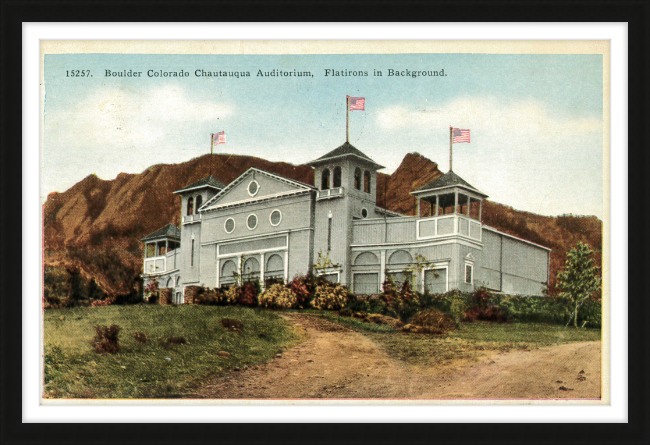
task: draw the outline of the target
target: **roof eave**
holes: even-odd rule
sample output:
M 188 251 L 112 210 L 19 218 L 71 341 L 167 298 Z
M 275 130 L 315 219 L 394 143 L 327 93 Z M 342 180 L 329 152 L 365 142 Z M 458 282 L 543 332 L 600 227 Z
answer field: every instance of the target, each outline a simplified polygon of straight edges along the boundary
M 410 192 L 411 195 L 416 196 L 436 191 L 442 191 L 447 189 L 456 188 L 461 188 L 478 195 L 485 199 L 489 197 L 489 196 L 471 187 L 466 186 L 461 184 L 454 184 L 450 185 L 441 187 L 430 188 L 422 190 L 419 189 L 414 191 Z
M 334 161 L 348 157 L 354 157 L 361 160 L 366 163 L 373 165 L 377 170 L 386 168 L 385 167 L 368 158 L 365 158 L 353 153 L 346 153 L 346 154 L 334 156 L 326 158 L 323 158 L 308 162 L 305 164 L 314 167 L 326 163 Z
M 199 186 L 186 188 L 172 192 L 174 194 L 178 194 L 186 192 L 203 188 L 211 188 L 215 189 L 219 191 L 223 189 L 213 185 L 208 184 L 204 184 Z
M 180 236 L 168 235 L 158 235 L 160 236 L 150 237 L 148 236 L 140 239 L 140 241 L 148 241 L 161 240 L 168 239 L 179 240 L 180 242 Z

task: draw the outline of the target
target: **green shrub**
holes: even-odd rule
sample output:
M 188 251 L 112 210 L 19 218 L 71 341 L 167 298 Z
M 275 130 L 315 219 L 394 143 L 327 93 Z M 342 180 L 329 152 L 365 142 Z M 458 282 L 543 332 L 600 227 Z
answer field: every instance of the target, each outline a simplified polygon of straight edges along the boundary
M 226 297 L 226 293 L 220 289 L 206 289 L 197 295 L 194 299 L 194 304 L 205 305 L 224 305 L 228 303 Z
M 349 291 L 344 286 L 328 283 L 317 286 L 314 298 L 311 302 L 312 306 L 321 310 L 325 309 L 332 310 L 336 310 L 340 309 L 346 305 L 350 297 Z
M 58 307 L 62 299 L 67 298 L 70 294 L 70 275 L 64 268 L 58 267 L 51 267 L 49 266 L 44 268 L 44 276 L 43 287 L 45 303 L 46 307 Z
M 556 324 L 565 324 L 569 321 L 570 313 L 569 308 L 563 300 L 546 297 L 538 297 L 532 296 L 528 297 L 518 296 L 501 296 L 494 302 L 509 320 L 523 322 L 532 322 Z
M 269 308 L 286 309 L 298 307 L 298 296 L 290 289 L 281 284 L 273 284 L 259 296 L 259 305 L 263 307 Z
M 450 300 L 449 309 L 449 314 L 458 328 L 460 324 L 463 319 L 468 308 L 468 300 L 467 296 L 462 294 L 458 292 L 453 292 L 446 297 Z
M 473 293 L 468 296 L 468 309 L 466 309 L 463 320 L 471 322 L 477 320 L 495 322 L 505 322 L 509 320 L 505 312 L 503 311 L 496 305 L 491 293 L 485 287 L 480 287 Z
M 407 320 L 411 316 L 420 308 L 420 301 L 417 293 L 413 291 L 408 281 L 405 281 L 399 290 L 391 278 L 387 276 L 383 284 L 383 291 L 380 295 L 380 299 L 386 307 L 386 311 L 393 314 L 403 321 Z
M 383 303 L 379 295 L 356 295 L 351 297 L 346 307 L 355 312 L 361 312 L 382 314 L 386 314 L 387 310 L 386 306 Z
M 52 380 L 61 373 L 60 369 L 65 362 L 66 358 L 64 352 L 60 346 L 54 346 L 45 352 L 44 357 L 44 384 L 48 384 Z
M 578 317 L 578 325 L 591 328 L 602 328 L 602 300 L 587 299 L 583 304 L 579 312 Z

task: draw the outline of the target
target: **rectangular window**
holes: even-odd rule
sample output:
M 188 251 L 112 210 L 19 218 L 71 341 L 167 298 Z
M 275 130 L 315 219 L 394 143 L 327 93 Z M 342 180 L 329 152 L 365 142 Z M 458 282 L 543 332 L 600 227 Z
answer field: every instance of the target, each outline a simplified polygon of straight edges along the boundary
M 331 240 L 332 222 L 332 217 L 328 218 L 328 240 L 327 242 L 328 246 L 327 248 L 328 252 L 331 251 Z
M 155 256 L 155 244 L 151 243 L 147 243 L 149 244 L 146 244 L 146 256 L 147 258 Z
M 194 251 L 195 241 L 193 238 L 191 241 L 191 267 L 193 267 L 194 263 Z
M 328 274 L 320 275 L 324 278 L 331 283 L 337 284 L 339 280 L 338 279 L 339 277 L 337 273 L 330 273 L 332 274 Z
M 354 273 L 354 294 L 368 295 L 377 294 L 379 291 L 379 273 Z
M 465 283 L 470 284 L 472 284 L 473 276 L 473 266 L 470 264 L 466 264 L 465 267 Z
M 437 268 L 439 269 L 427 270 L 424 271 L 424 277 L 425 285 L 424 289 L 426 293 L 433 294 L 437 294 L 444 293 L 448 291 L 447 286 L 447 268 Z
M 405 271 L 400 272 L 387 272 L 387 277 L 391 278 L 397 290 L 401 290 L 403 285 L 407 280 L 413 289 L 414 284 L 413 275 L 411 272 Z

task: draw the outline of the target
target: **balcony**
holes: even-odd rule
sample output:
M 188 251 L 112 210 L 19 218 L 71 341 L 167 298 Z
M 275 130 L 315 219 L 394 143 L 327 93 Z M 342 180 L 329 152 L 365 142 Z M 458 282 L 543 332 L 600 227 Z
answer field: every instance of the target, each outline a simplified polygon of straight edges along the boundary
M 317 201 L 329 199 L 333 199 L 342 197 L 344 192 L 344 187 L 336 187 L 332 188 L 323 190 L 318 190 L 316 198 Z
M 353 245 L 374 244 L 389 244 L 412 243 L 432 239 L 438 239 L 446 237 L 459 237 L 480 242 L 482 241 L 481 223 L 477 220 L 458 214 L 450 214 L 425 218 L 407 217 L 386 218 L 377 218 L 353 221 Z
M 144 264 L 144 273 L 148 275 L 160 274 L 165 272 L 166 268 L 167 256 L 163 255 L 164 256 L 149 257 L 145 259 Z
M 452 214 L 448 215 L 417 219 L 416 236 L 418 240 L 424 239 L 435 238 L 444 236 L 457 235 L 480 241 L 481 241 L 481 224 L 479 221 L 460 214 Z
M 196 214 L 184 216 L 182 218 L 182 223 L 185 224 L 189 223 L 198 222 L 201 220 L 201 214 L 199 213 L 200 214 Z

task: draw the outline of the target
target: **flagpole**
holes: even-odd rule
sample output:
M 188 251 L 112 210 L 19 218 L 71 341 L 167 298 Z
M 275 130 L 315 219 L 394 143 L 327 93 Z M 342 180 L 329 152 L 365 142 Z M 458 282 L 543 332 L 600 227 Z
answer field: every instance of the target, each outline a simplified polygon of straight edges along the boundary
M 452 169 L 452 156 L 453 138 L 453 128 L 454 127 L 450 126 L 450 149 L 449 166 L 449 170 L 451 173 Z
M 349 142 L 349 97 L 350 96 L 346 95 L 346 142 Z
M 213 138 L 214 134 L 211 133 L 210 137 L 211 143 L 211 148 L 210 165 L 210 177 L 212 174 L 212 167 L 213 149 Z

